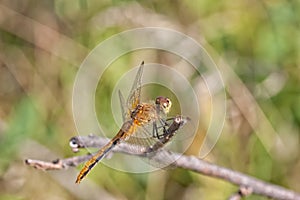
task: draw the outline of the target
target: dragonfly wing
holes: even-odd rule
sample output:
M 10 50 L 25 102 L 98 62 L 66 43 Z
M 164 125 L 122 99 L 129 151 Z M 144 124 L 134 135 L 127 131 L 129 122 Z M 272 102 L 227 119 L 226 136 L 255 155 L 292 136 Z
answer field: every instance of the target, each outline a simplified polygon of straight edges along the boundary
M 171 122 L 163 124 L 165 126 L 156 126 L 157 135 L 161 136 L 163 138 L 157 138 L 155 133 L 153 134 L 154 129 L 153 128 L 154 124 L 160 124 L 159 119 L 145 126 L 138 127 L 134 134 L 129 138 L 126 142 L 133 146 L 136 152 L 137 147 L 138 145 L 139 151 L 138 153 L 142 153 L 146 155 L 146 158 L 142 158 L 145 162 L 157 168 L 163 168 L 170 167 L 170 165 L 176 161 L 169 153 L 164 147 L 167 142 L 174 136 L 176 132 L 183 124 L 177 124 L 179 123 L 183 123 L 180 118 L 176 115 Z
M 148 129 L 148 127 L 150 128 L 150 126 L 144 127 L 140 126 L 139 126 L 134 133 L 134 134 L 129 137 L 125 142 L 136 147 L 137 146 L 140 148 L 139 153 L 142 153 L 146 151 L 148 147 L 149 147 L 160 141 L 157 138 L 153 137 L 151 132 Z
M 123 122 L 127 121 L 126 120 L 130 118 L 130 111 L 127 106 L 126 106 L 124 97 L 121 92 L 120 90 L 118 91 L 120 103 L 121 107 L 122 117 Z
M 164 146 L 167 143 L 174 137 L 178 130 L 188 122 L 189 119 L 190 118 L 178 115 L 174 117 L 166 119 L 162 119 L 160 118 L 155 120 L 150 123 L 143 126 L 138 126 L 134 133 L 128 138 L 127 143 L 137 145 L 143 147 L 148 147 L 147 151 L 155 151 L 160 148 Z
M 141 79 L 143 71 L 144 65 L 144 61 L 141 63 L 136 76 L 130 92 L 127 101 L 127 107 L 131 109 L 133 109 L 140 103 L 141 87 Z

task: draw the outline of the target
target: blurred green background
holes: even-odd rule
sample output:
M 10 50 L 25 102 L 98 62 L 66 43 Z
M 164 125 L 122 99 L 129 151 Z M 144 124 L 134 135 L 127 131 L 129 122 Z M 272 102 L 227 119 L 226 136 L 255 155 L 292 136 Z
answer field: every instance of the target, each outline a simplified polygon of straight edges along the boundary
M 74 169 L 46 172 L 35 170 L 23 164 L 25 158 L 48 160 L 73 156 L 67 141 L 77 133 L 72 116 L 72 89 L 76 74 L 82 61 L 95 46 L 112 35 L 131 28 L 151 26 L 171 28 L 182 32 L 194 38 L 206 47 L 220 67 L 225 80 L 227 96 L 227 116 L 223 132 L 218 142 L 206 159 L 215 163 L 300 192 L 300 148 L 299 144 L 300 124 L 300 1 L 207 1 L 203 0 L 187 1 L 88 1 L 84 0 L 70 1 L 39 1 L 31 0 L 17 1 L 1 0 L 0 6 L 0 199 L 202 199 L 225 199 L 239 188 L 228 183 L 180 169 L 143 174 L 132 174 L 117 171 L 99 164 L 84 184 L 78 186 L 73 183 L 78 172 Z M 120 60 L 118 64 L 127 67 L 120 69 L 114 66 L 102 82 L 100 97 L 104 103 L 101 107 L 110 107 L 110 93 L 117 78 L 111 74 L 120 75 L 141 61 L 140 56 L 130 56 Z M 204 123 L 209 117 L 203 114 L 203 125 L 199 129 L 199 136 L 187 153 L 197 155 L 206 128 Z M 155 56 L 155 61 L 168 64 L 168 57 L 163 53 Z M 209 106 L 209 101 L 203 100 L 201 107 L 205 110 Z M 246 199 L 266 199 L 253 195 Z M 280 145 L 277 136 L 281 138 L 284 144 Z M 102 120 L 113 120 L 111 115 Z M 116 127 L 109 127 L 116 131 Z

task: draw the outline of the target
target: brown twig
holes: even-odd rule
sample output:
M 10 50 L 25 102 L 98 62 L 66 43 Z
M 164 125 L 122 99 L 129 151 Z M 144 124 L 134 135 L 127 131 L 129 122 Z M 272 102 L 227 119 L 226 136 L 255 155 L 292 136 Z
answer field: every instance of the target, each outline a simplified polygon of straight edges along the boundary
M 233 184 L 240 186 L 239 192 L 242 191 L 241 188 L 247 188 L 247 191 L 251 191 L 251 193 L 260 195 L 265 196 L 276 199 L 281 199 L 300 200 L 300 194 L 277 185 L 271 184 L 258 179 L 236 171 L 210 163 L 192 156 L 188 156 L 182 155 L 172 152 L 166 152 L 177 162 L 172 164 L 177 167 L 189 170 L 208 176 L 217 178 L 222 179 Z M 65 169 L 71 166 L 76 166 L 80 163 L 87 161 L 92 155 L 87 155 L 85 156 L 77 156 L 65 159 L 49 162 L 27 159 L 25 163 L 36 168 L 46 170 L 61 169 Z M 92 147 L 100 147 L 106 144 L 108 140 L 106 139 L 94 136 L 89 136 L 81 137 L 72 137 L 69 144 L 74 151 L 78 151 L 79 148 Z M 146 156 L 145 154 L 141 154 L 138 146 L 136 149 L 131 145 L 124 143 L 122 143 L 112 150 L 115 152 L 120 152 L 128 154 L 142 156 Z M 159 161 L 164 162 L 164 158 L 158 157 L 154 159 L 159 162 Z M 247 195 L 243 193 L 242 195 Z
M 25 160 L 25 164 L 26 164 L 33 167 L 37 169 L 44 170 L 57 170 L 66 169 L 72 166 L 77 166 L 81 163 L 88 161 L 92 156 L 92 154 L 88 154 L 90 155 L 78 156 L 72 157 L 64 159 L 60 159 L 54 160 L 50 162 L 38 160 L 28 159 Z

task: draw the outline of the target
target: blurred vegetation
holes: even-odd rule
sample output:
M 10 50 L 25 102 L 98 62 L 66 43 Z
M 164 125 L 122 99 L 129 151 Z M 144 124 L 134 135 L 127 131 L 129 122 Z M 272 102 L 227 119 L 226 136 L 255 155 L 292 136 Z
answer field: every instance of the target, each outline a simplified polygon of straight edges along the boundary
M 25 0 L 21 1 L 2 0 L 0 4 L 0 180 L 0 199 L 89 199 L 96 195 L 118 199 L 213 199 L 225 199 L 239 188 L 228 183 L 180 169 L 144 174 L 133 174 L 120 172 L 102 165 L 97 166 L 89 178 L 96 184 L 81 191 L 74 183 L 76 171 L 68 179 L 58 180 L 66 171 L 44 173 L 30 168 L 22 164 L 24 158 L 32 158 L 50 160 L 74 155 L 68 147 L 68 139 L 77 134 L 72 115 L 72 88 L 79 66 L 89 51 L 102 41 L 111 36 L 124 30 L 137 27 L 156 26 L 168 27 L 182 31 L 200 41 L 206 40 L 207 44 L 224 59 L 250 91 L 275 131 L 288 143 L 287 148 L 270 153 L 259 138 L 260 134 L 266 134 L 250 126 L 246 116 L 241 115 L 228 91 L 228 116 L 224 130 L 217 144 L 207 159 L 217 164 L 255 176 L 262 179 L 300 192 L 299 186 L 300 148 L 299 150 L 300 117 L 300 2 L 292 0 L 288 1 L 273 0 L 269 1 L 211 1 L 204 0 L 184 1 L 100 1 L 90 0 L 64 1 L 60 0 L 48 1 Z M 136 66 L 143 58 L 133 55 L 121 59 L 118 63 L 126 68 L 114 67 L 107 71 L 107 78 L 101 79 L 97 93 L 97 99 L 101 98 L 103 104 L 96 106 L 101 109 L 110 108 L 111 92 L 117 79 L 132 66 Z M 165 55 L 156 55 L 154 60 L 168 63 Z M 104 125 L 114 120 L 110 114 L 98 119 L 105 120 Z M 258 196 L 251 196 L 245 199 L 266 199 Z M 107 127 L 116 132 L 117 126 Z M 53 32 L 42 28 L 49 27 Z

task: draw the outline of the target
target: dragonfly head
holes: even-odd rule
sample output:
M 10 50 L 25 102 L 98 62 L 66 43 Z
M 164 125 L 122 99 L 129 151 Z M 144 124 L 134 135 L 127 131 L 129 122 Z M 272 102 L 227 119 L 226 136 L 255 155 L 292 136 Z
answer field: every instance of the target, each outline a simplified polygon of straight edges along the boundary
M 166 97 L 162 97 L 160 96 L 156 98 L 155 103 L 159 110 L 162 111 L 163 111 L 164 114 L 170 113 L 169 112 L 172 105 L 172 103 L 170 99 Z

